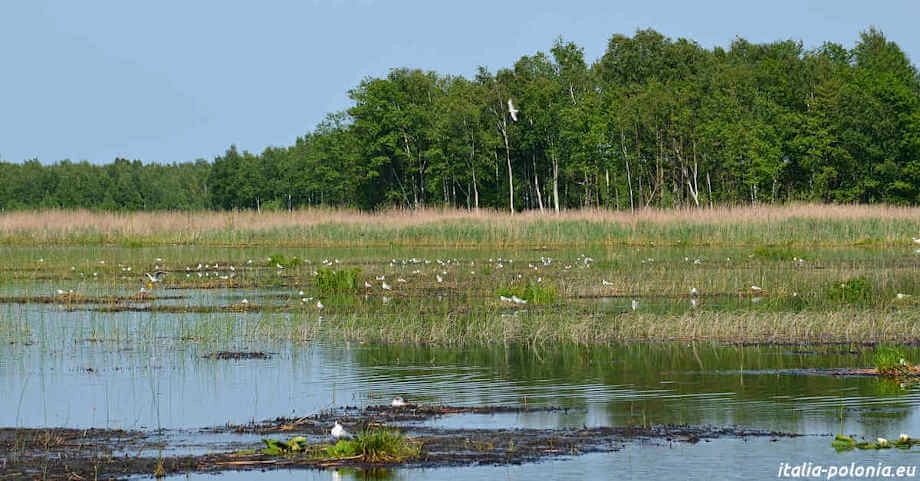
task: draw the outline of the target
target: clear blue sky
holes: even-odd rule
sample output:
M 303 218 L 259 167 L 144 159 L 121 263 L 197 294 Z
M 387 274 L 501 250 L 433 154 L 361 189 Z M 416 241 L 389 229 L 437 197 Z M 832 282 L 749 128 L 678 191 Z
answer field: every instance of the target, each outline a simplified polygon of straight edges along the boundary
M 231 1 L 13 0 L 0 2 L 0 159 L 17 162 L 36 157 L 47 163 L 67 158 L 102 163 L 121 157 L 161 162 L 186 161 L 219 155 L 232 143 L 256 153 L 270 145 L 285 146 L 314 127 L 327 113 L 348 107 L 347 91 L 367 76 L 384 76 L 391 67 L 413 67 L 471 76 L 479 64 L 494 70 L 511 65 L 522 55 L 548 50 L 559 35 L 583 47 L 590 62 L 601 56 L 611 35 L 651 27 L 672 38 L 688 37 L 708 48 L 727 45 L 738 36 L 757 43 L 786 39 L 802 40 L 809 49 L 827 40 L 852 47 L 860 31 L 875 25 L 907 52 L 915 66 L 920 55 L 919 8 L 913 1 L 692 1 L 472 0 L 451 2 L 378 0 Z

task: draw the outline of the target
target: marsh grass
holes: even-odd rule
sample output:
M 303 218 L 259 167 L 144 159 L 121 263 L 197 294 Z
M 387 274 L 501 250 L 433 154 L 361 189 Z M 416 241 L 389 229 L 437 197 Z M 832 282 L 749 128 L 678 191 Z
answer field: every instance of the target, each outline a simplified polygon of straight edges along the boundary
M 371 427 L 359 433 L 353 440 L 340 440 L 334 445 L 327 447 L 320 457 L 329 458 L 349 458 L 360 457 L 361 461 L 373 463 L 398 462 L 416 458 L 420 456 L 422 449 L 422 443 L 406 438 L 397 430 L 379 427 Z
M 349 210 L 311 209 L 288 212 L 155 212 L 121 213 L 59 210 L 9 212 L 0 214 L 0 243 L 11 245 L 51 244 L 72 245 L 120 245 L 126 247 L 172 245 L 371 246 L 417 245 L 468 246 L 487 244 L 504 247 L 518 245 L 627 245 L 774 246 L 800 245 L 819 246 L 884 246 L 908 244 L 917 231 L 920 208 L 881 206 L 803 204 L 779 207 L 768 206 L 681 210 L 642 210 L 635 214 L 600 210 L 569 211 L 561 214 L 542 215 L 536 212 L 522 212 L 512 217 L 503 212 L 424 209 L 411 211 L 391 210 L 370 213 Z
M 706 339 L 734 342 L 824 341 L 911 342 L 920 338 L 920 258 L 911 242 L 920 210 L 880 207 L 803 206 L 799 207 L 673 212 L 643 212 L 635 216 L 601 212 L 574 212 L 559 216 L 480 214 L 434 211 L 369 214 L 333 211 L 296 212 L 292 214 L 212 213 L 174 214 L 153 218 L 138 214 L 85 214 L 105 220 L 109 233 L 82 246 L 32 244 L 46 235 L 65 243 L 82 241 L 73 223 L 34 231 L 35 237 L 18 237 L 28 225 L 15 214 L 0 214 L 0 223 L 18 219 L 20 223 L 0 232 L 0 243 L 19 239 L 30 245 L 0 245 L 0 321 L 0 338 L 12 342 L 68 342 L 41 329 L 42 316 L 85 317 L 91 325 L 72 335 L 98 342 L 144 342 L 164 337 L 208 344 L 212 347 L 259 340 L 306 342 L 316 339 L 445 344 L 558 343 L 599 344 L 629 340 Z M 125 248 L 106 244 L 126 234 L 148 236 L 155 246 Z M 169 271 L 162 283 L 141 295 L 145 272 Z M 359 287 L 376 276 L 385 276 L 393 290 Z M 526 306 L 501 303 L 498 295 L 526 298 Z M 141 319 L 142 328 L 129 330 L 116 320 Z M 157 246 L 179 234 L 194 242 Z M 222 236 L 247 245 L 211 245 Z M 312 268 L 332 258 L 335 267 Z M 182 225 L 200 233 L 189 238 Z M 37 221 L 60 213 L 38 213 Z M 761 286 L 765 293 L 753 294 L 751 285 Z M 138 312 L 119 313 L 126 305 Z M 632 298 L 640 307 L 631 311 Z

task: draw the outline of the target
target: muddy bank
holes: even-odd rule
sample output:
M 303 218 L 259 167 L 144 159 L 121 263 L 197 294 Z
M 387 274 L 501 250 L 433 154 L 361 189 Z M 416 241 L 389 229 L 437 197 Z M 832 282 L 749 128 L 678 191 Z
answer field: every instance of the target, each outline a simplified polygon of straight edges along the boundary
M 361 409 L 345 408 L 296 419 L 281 418 L 246 425 L 205 428 L 196 432 L 199 437 L 221 432 L 236 440 L 214 446 L 213 452 L 187 455 L 170 444 L 197 434 L 93 429 L 88 430 L 53 428 L 44 429 L 0 428 L 0 480 L 48 479 L 53 480 L 123 479 L 130 476 L 201 472 L 213 473 L 234 470 L 351 467 L 366 469 L 396 467 L 441 467 L 483 464 L 519 464 L 557 456 L 573 456 L 586 453 L 619 451 L 627 443 L 641 443 L 650 447 L 667 446 L 673 443 L 692 443 L 726 437 L 734 438 L 765 437 L 775 440 L 796 434 L 732 427 L 694 426 L 637 426 L 551 429 L 447 429 L 417 424 L 418 421 L 456 414 L 523 412 L 524 408 L 488 407 L 412 406 L 396 408 L 381 406 Z M 423 444 L 420 457 L 397 463 L 368 463 L 359 458 L 323 459 L 304 454 L 288 456 L 262 455 L 260 437 L 282 440 L 298 436 L 308 437 L 314 452 L 329 444 L 328 429 L 338 419 L 349 431 L 356 432 L 369 426 L 386 426 L 398 429 L 406 436 Z

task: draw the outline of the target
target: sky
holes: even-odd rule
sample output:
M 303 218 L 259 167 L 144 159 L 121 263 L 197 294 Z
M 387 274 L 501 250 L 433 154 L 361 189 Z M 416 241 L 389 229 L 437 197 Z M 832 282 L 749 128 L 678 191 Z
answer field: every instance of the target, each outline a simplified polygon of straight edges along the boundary
M 19 162 L 35 157 L 47 164 L 65 159 L 107 164 L 117 157 L 154 162 L 179 162 L 218 157 L 232 144 L 252 152 L 291 144 L 331 113 L 350 107 L 347 92 L 369 76 L 384 77 L 391 68 L 409 67 L 471 77 L 480 64 L 493 71 L 510 66 L 522 56 L 548 50 L 559 36 L 584 48 L 589 63 L 599 59 L 613 33 L 633 34 L 637 29 L 652 28 L 669 37 L 693 39 L 705 47 L 727 46 L 738 36 L 754 43 L 793 39 L 812 49 L 827 40 L 852 47 L 862 31 L 874 26 L 900 45 L 916 66 L 920 58 L 919 3 L 911 1 L 826 0 L 721 1 L 630 1 L 544 0 L 516 1 L 334 0 L 160 0 L 153 2 L 114 0 L 11 0 L 0 2 L 0 160 Z

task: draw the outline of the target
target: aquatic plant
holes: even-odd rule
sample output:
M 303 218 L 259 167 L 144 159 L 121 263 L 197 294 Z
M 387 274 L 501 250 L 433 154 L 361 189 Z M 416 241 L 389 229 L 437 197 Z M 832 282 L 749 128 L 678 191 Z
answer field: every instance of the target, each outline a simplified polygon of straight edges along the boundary
M 873 295 L 874 291 L 872 283 L 866 277 L 857 277 L 841 282 L 834 282 L 826 290 L 827 297 L 835 301 L 851 304 L 865 304 L 869 302 Z
M 906 361 L 905 356 L 902 350 L 896 347 L 884 345 L 877 347 L 873 359 L 875 367 L 878 369 L 880 375 L 887 376 L 895 376 L 904 375 L 910 372 L 910 364 Z
M 314 279 L 314 285 L 322 294 L 333 294 L 349 292 L 356 292 L 359 288 L 359 277 L 361 270 L 360 268 L 355 268 L 336 270 L 322 268 L 317 270 Z
M 303 260 L 297 256 L 293 256 L 289 257 L 282 254 L 273 254 L 268 258 L 267 265 L 270 267 L 274 267 L 291 268 L 296 267 L 302 264 Z
M 348 458 L 360 456 L 363 461 L 372 463 L 387 462 L 396 462 L 414 458 L 421 454 L 422 444 L 418 442 L 404 437 L 397 430 L 377 427 L 373 427 L 359 433 L 353 440 L 340 440 L 334 445 L 327 448 L 324 456 L 331 458 Z

